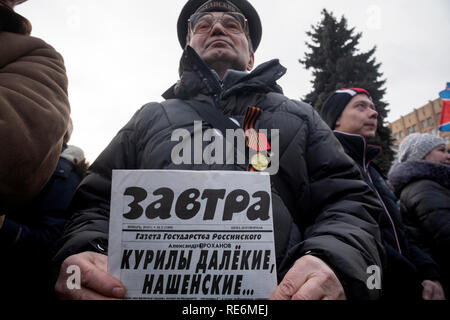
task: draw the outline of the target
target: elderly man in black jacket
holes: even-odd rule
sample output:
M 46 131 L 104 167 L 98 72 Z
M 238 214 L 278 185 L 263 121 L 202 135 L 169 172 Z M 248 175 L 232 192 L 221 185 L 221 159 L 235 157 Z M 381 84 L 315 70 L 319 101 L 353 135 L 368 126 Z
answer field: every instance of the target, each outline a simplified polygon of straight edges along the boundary
M 383 298 L 388 299 L 433 299 L 443 299 L 444 295 L 442 287 L 439 281 L 440 277 L 439 270 L 432 258 L 413 243 L 408 238 L 398 210 L 396 197 L 386 183 L 385 178 L 373 161 L 381 153 L 381 148 L 376 146 L 367 144 L 366 140 L 375 137 L 378 121 L 378 114 L 369 92 L 360 88 L 344 88 L 336 91 L 328 97 L 321 110 L 321 116 L 334 132 L 346 152 L 357 164 L 365 180 L 377 194 L 385 213 L 379 217 L 379 222 L 383 244 L 386 250 L 387 262 L 384 269 L 383 290 Z
M 271 177 L 278 284 L 272 299 L 377 299 L 381 291 L 367 285 L 371 267 L 382 265 L 382 250 L 378 225 L 373 217 L 381 213 L 382 209 L 373 192 L 361 178 L 359 171 L 345 154 L 332 133 L 311 106 L 285 97 L 276 82 L 286 71 L 276 60 L 262 64 L 253 71 L 254 55 L 261 38 L 261 24 L 257 13 L 247 0 L 212 1 L 190 0 L 183 8 L 178 23 L 179 42 L 184 49 L 180 67 L 181 80 L 164 94 L 165 102 L 149 104 L 140 109 L 118 134 L 90 168 L 90 173 L 82 183 L 73 201 L 74 213 L 62 239 L 62 244 L 54 260 L 58 265 L 62 263 L 56 287 L 60 297 L 74 299 L 123 298 L 125 289 L 121 283 L 106 272 L 109 210 L 111 191 L 111 174 L 113 169 L 226 170 L 243 171 L 263 170 L 266 166 L 257 161 L 242 166 L 237 164 L 175 164 L 170 156 L 177 142 L 171 141 L 171 131 L 182 128 L 194 134 L 194 121 L 202 120 L 209 111 L 216 109 L 227 122 L 231 117 L 236 126 L 251 125 L 259 129 L 279 129 L 279 167 Z M 68 277 L 66 270 L 70 265 L 79 265 L 83 282 L 81 290 L 70 290 L 66 284 Z M 213 127 L 213 123 L 206 121 L 203 130 Z M 253 121 L 245 121 L 250 109 Z

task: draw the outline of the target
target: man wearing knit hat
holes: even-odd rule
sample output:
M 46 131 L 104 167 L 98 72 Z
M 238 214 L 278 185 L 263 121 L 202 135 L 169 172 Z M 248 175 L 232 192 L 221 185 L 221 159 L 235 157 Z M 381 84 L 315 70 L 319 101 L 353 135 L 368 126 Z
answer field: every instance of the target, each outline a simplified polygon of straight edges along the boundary
M 383 204 L 384 212 L 378 219 L 383 243 L 387 256 L 387 262 L 383 269 L 383 295 L 384 299 L 431 299 L 440 299 L 444 298 L 438 267 L 430 256 L 411 243 L 408 239 L 396 204 L 397 200 L 385 181 L 385 178 L 373 161 L 381 152 L 381 148 L 367 144 L 366 140 L 375 137 L 378 121 L 378 114 L 369 92 L 360 88 L 344 88 L 334 92 L 326 101 L 321 110 L 321 116 L 334 132 L 345 151 L 356 163 L 366 181 L 378 195 L 379 201 Z
M 378 114 L 376 111 L 370 95 L 367 90 L 360 88 L 352 88 L 350 89 L 344 88 L 334 92 L 326 101 L 321 110 L 321 116 L 331 129 L 345 132 L 353 134 L 358 134 L 366 138 L 372 138 L 375 136 L 377 125 L 377 118 Z
M 381 264 L 380 237 L 376 222 L 372 217 L 382 210 L 372 191 L 362 180 L 359 172 L 337 143 L 332 133 L 309 105 L 286 98 L 276 82 L 286 71 L 277 60 L 266 62 L 253 71 L 254 53 L 259 46 L 262 31 L 259 15 L 247 0 L 189 0 L 181 11 L 178 23 L 178 40 L 184 50 L 179 69 L 181 79 L 163 95 L 167 101 L 145 105 L 115 138 L 90 168 L 90 173 L 80 186 L 72 204 L 75 212 L 68 225 L 54 262 L 61 266 L 56 288 L 61 298 L 78 299 L 123 298 L 125 293 L 124 285 L 106 272 L 111 175 L 113 169 L 137 169 L 194 170 L 206 171 L 215 180 L 218 170 L 239 171 L 263 171 L 266 167 L 263 162 L 246 160 L 244 164 L 221 161 L 215 163 L 185 162 L 177 165 L 171 156 L 178 142 L 170 139 L 170 133 L 177 129 L 183 129 L 190 138 L 196 129 L 195 121 L 204 121 L 199 130 L 214 128 L 223 133 L 231 129 L 239 135 L 240 128 L 279 129 L 279 150 L 270 149 L 270 153 L 281 157 L 278 171 L 271 175 L 275 247 L 278 286 L 274 290 L 272 299 L 377 299 L 380 291 L 367 286 L 368 267 Z M 70 290 L 67 285 L 68 267 L 73 265 L 79 265 L 82 276 L 82 289 Z M 275 141 L 274 136 L 264 136 L 262 147 L 266 152 Z M 208 146 L 206 142 L 200 145 L 201 156 Z M 238 150 L 234 147 L 231 158 L 236 159 Z M 254 148 L 248 138 L 247 149 Z M 225 187 L 228 181 L 223 181 L 221 186 Z M 223 134 L 215 139 L 225 139 Z

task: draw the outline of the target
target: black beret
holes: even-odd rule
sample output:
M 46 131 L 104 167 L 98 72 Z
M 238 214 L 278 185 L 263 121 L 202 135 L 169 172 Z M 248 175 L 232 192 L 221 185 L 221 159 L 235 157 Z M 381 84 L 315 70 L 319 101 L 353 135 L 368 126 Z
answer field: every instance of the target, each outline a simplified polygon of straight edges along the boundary
M 192 14 L 194 14 L 200 7 L 205 6 L 205 12 L 207 8 L 217 8 L 217 11 L 236 11 L 235 8 L 246 17 L 248 21 L 250 37 L 254 52 L 257 49 L 260 43 L 262 35 L 262 25 L 258 13 L 250 3 L 246 0 L 189 0 L 183 8 L 180 14 L 177 25 L 178 37 L 181 46 L 184 50 L 186 44 L 188 29 L 188 20 Z
M 348 104 L 357 94 L 364 94 L 371 99 L 370 93 L 367 90 L 359 88 L 353 88 L 347 89 L 346 87 L 336 91 L 328 97 L 320 111 L 320 115 L 322 118 L 333 131 L 336 125 L 337 121 Z

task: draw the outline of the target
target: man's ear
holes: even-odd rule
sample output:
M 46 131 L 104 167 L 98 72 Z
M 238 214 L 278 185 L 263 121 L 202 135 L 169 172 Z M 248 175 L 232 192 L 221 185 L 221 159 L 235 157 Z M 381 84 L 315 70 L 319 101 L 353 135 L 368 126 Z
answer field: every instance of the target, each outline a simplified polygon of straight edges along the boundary
M 335 129 L 339 128 L 341 124 L 340 125 L 340 121 L 341 117 L 340 117 L 336 120 L 335 125 Z
M 251 71 L 253 69 L 254 65 L 254 53 L 252 52 L 250 52 L 250 58 L 248 63 L 247 66 L 246 70 L 249 71 Z
M 185 49 L 190 43 L 191 37 L 189 31 L 188 32 L 186 38 L 186 44 Z

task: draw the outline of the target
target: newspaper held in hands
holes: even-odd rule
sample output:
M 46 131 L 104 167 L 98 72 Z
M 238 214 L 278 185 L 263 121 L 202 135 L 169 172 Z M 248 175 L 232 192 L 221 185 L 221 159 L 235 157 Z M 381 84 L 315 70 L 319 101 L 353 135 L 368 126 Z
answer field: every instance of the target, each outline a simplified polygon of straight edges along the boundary
M 226 171 L 115 170 L 113 172 L 108 257 L 108 272 L 120 280 L 126 288 L 126 299 L 268 299 L 277 286 L 270 179 L 268 173 L 257 173 Z

